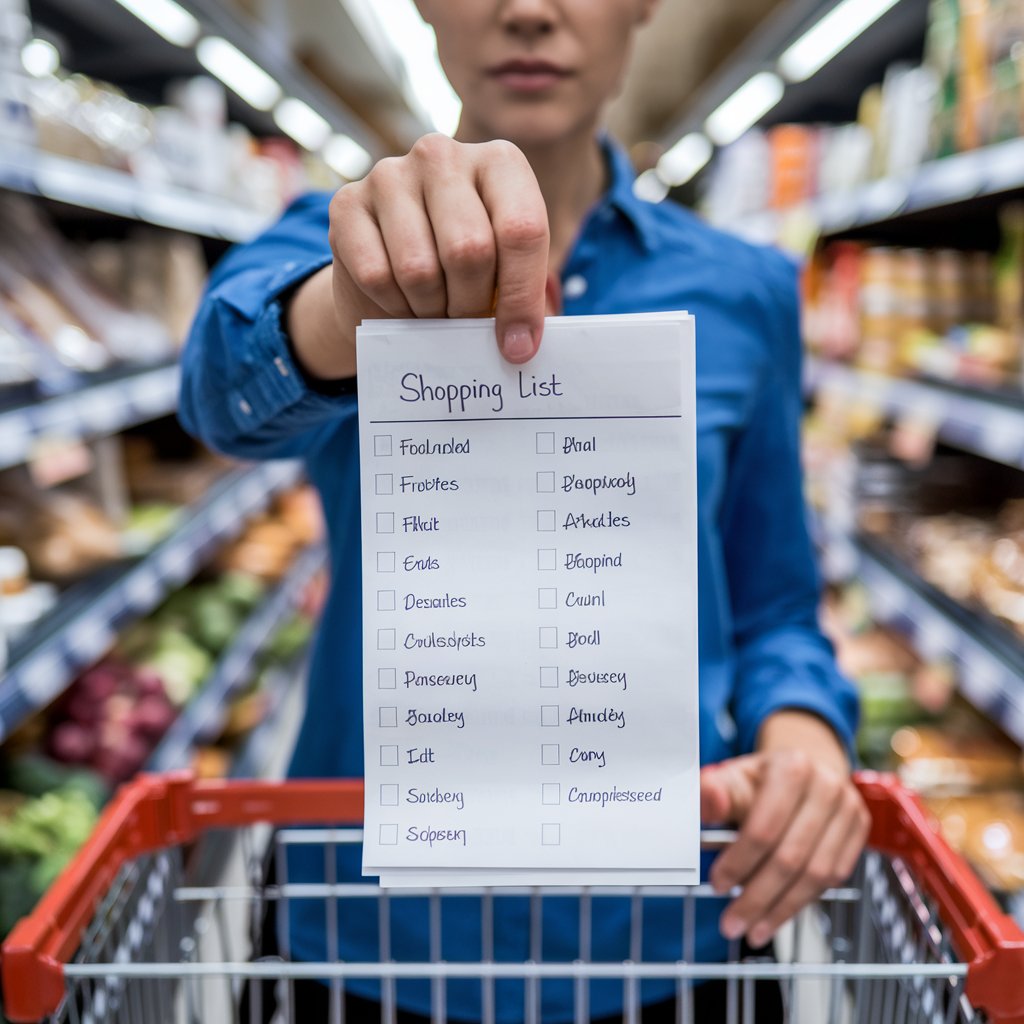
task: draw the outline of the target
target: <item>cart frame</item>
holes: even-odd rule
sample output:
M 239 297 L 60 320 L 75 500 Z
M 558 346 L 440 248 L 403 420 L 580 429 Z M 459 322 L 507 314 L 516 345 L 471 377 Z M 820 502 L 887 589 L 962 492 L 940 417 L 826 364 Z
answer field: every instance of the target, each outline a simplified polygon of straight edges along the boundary
M 66 995 L 69 975 L 114 973 L 109 966 L 76 964 L 66 972 L 102 900 L 125 865 L 141 857 L 198 839 L 209 830 L 264 824 L 286 826 L 360 827 L 363 813 L 362 781 L 196 781 L 190 773 L 142 776 L 121 788 L 102 816 L 91 837 L 31 913 L 18 923 L 4 944 L 0 964 L 6 1016 L 15 1023 L 39 1021 L 57 1012 Z M 947 845 L 921 801 L 889 775 L 861 771 L 854 778 L 872 816 L 869 848 L 906 866 L 920 890 L 932 899 L 960 964 L 923 965 L 915 972 L 924 977 L 967 975 L 962 990 L 972 1006 L 985 1012 L 992 1024 L 1024 1024 L 1024 933 L 999 907 L 966 862 Z M 900 966 L 856 963 L 810 965 L 801 973 L 799 964 L 532 964 L 530 977 L 601 978 L 605 967 L 617 978 L 778 978 L 799 975 L 852 979 L 895 977 Z M 481 978 L 524 977 L 523 965 L 493 963 L 479 964 L 336 964 L 338 976 L 388 978 L 444 976 Z M 230 964 L 233 977 L 273 978 L 274 963 Z M 325 977 L 325 965 L 289 964 L 289 976 Z M 117 964 L 116 974 L 141 976 L 154 965 Z M 190 975 L 212 974 L 218 965 L 189 964 Z

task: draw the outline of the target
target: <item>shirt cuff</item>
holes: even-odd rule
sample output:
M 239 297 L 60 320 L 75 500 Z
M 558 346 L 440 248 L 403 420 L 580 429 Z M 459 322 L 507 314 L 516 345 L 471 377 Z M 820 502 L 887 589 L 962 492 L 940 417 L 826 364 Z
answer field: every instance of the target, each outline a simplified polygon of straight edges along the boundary
M 329 263 L 328 257 L 304 264 L 288 263 L 270 283 L 263 306 L 252 325 L 246 362 L 248 371 L 239 385 L 228 392 L 228 409 L 236 428 L 243 432 L 262 426 L 286 413 L 292 426 L 315 426 L 351 407 L 354 400 L 354 390 L 338 395 L 322 394 L 310 387 L 292 352 L 283 324 L 282 296 Z
M 834 680 L 834 688 L 810 673 L 804 674 L 798 671 L 783 682 L 777 679 L 755 683 L 746 689 L 741 709 L 737 709 L 736 717 L 740 750 L 746 752 L 754 750 L 761 727 L 769 716 L 780 711 L 803 711 L 816 715 L 832 728 L 850 759 L 852 765 L 856 763 L 855 731 L 857 714 L 857 700 L 849 683 L 840 678 Z

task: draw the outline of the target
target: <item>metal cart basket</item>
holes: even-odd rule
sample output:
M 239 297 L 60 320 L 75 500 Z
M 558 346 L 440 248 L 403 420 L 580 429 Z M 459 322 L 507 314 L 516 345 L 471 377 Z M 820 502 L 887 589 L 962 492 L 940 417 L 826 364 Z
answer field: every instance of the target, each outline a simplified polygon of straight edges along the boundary
M 494 961 L 494 903 L 510 891 L 478 889 L 483 954 L 479 963 L 397 962 L 392 958 L 386 924 L 396 901 L 411 898 L 429 901 L 432 955 L 441 951 L 442 901 L 466 898 L 466 890 L 384 891 L 370 884 L 340 884 L 331 879 L 337 843 L 359 843 L 364 791 L 360 782 L 197 782 L 187 775 L 147 776 L 123 788 L 106 811 L 95 833 L 29 917 L 20 921 L 2 948 L 4 1011 L 13 1022 L 226 1024 L 262 1020 L 258 997 L 241 1009 L 243 988 L 259 994 L 261 981 L 276 979 L 280 995 L 276 1020 L 294 1020 L 287 991 L 300 978 L 330 982 L 330 1024 L 343 1019 L 345 986 L 360 978 L 378 980 L 383 1024 L 396 1020 L 395 992 L 405 979 L 428 979 L 434 1021 L 446 1021 L 446 986 L 466 977 L 479 984 L 483 1021 L 496 1020 L 495 988 L 505 979 L 518 979 L 527 1024 L 542 1024 L 540 989 L 549 979 L 570 979 L 576 1022 L 589 1021 L 588 992 L 598 978 L 622 985 L 625 1022 L 639 1022 L 642 987 L 650 979 L 672 979 L 679 1022 L 693 1021 L 693 986 L 705 979 L 726 979 L 729 1024 L 756 1022 L 755 1002 L 747 996 L 757 978 L 779 979 L 791 1021 L 878 1024 L 973 1022 L 1024 1024 L 1024 934 L 999 908 L 966 864 L 944 843 L 919 801 L 887 776 L 863 772 L 856 781 L 873 814 L 870 846 L 848 886 L 830 891 L 796 922 L 778 959 L 705 964 L 693 962 L 694 924 L 699 901 L 715 898 L 708 888 L 524 889 L 536 935 L 528 962 Z M 380 953 L 375 962 L 342 961 L 329 933 L 327 963 L 309 964 L 278 958 L 250 960 L 246 931 L 268 901 L 323 900 L 327 922 L 338 925 L 339 909 L 379 915 Z M 570 963 L 543 963 L 539 922 L 544 899 L 578 896 L 581 957 Z M 591 915 L 600 899 L 629 899 L 631 912 L 630 959 L 610 964 L 589 956 Z M 256 854 L 259 828 L 276 858 L 296 843 L 324 848 L 326 881 L 319 885 L 296 885 L 281 874 L 265 885 Z M 677 900 L 683 958 L 673 963 L 643 961 L 640 937 L 646 900 Z M 194 870 L 196 842 L 213 831 L 239 833 L 236 848 L 251 856 L 239 885 L 213 884 Z M 729 841 L 723 834 L 707 834 L 711 842 Z

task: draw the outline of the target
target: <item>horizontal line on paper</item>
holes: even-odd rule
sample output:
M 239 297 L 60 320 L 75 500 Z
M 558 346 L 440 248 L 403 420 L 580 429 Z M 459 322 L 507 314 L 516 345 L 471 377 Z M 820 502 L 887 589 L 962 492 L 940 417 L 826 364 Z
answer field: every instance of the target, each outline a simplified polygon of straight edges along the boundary
M 380 420 L 370 420 L 371 425 L 387 425 L 425 423 L 447 423 L 509 421 L 530 421 L 607 420 L 644 420 L 667 419 L 682 419 L 682 414 L 667 414 L 665 415 L 630 415 L 616 416 L 612 415 L 594 416 L 561 416 L 533 417 L 529 416 L 507 417 L 451 418 Z

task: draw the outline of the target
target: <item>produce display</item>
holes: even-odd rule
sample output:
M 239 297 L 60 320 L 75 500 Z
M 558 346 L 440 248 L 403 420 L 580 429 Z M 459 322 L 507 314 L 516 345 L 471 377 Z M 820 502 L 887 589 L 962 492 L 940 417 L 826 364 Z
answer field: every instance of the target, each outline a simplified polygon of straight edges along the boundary
M 828 359 L 851 362 L 861 368 L 886 374 L 929 377 L 982 386 L 1011 386 L 1020 391 L 1024 337 L 1024 205 L 1009 205 L 1002 211 L 1003 243 L 997 254 L 975 251 L 906 249 L 871 246 L 849 241 L 833 243 L 817 252 L 808 265 L 805 275 L 804 331 L 809 349 Z

